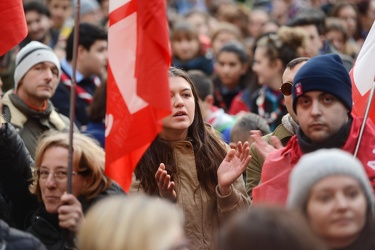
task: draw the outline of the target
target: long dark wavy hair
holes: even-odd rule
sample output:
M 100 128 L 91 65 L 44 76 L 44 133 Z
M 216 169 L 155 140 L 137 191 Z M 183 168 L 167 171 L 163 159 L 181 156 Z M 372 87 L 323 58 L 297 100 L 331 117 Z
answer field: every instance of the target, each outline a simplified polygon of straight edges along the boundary
M 200 185 L 205 191 L 211 195 L 215 195 L 215 188 L 218 183 L 217 178 L 217 170 L 226 155 L 226 151 L 225 144 L 218 138 L 216 134 L 207 127 L 204 122 L 201 113 L 198 102 L 198 97 L 197 92 L 192 81 L 184 71 L 176 68 L 171 67 L 169 70 L 169 77 L 180 77 L 186 80 L 190 85 L 194 97 L 195 109 L 194 119 L 188 130 L 188 140 L 192 143 L 195 155 L 195 163 Z M 136 178 L 140 181 L 143 188 L 147 194 L 152 195 L 159 196 L 159 192 L 156 180 L 155 175 L 160 163 L 164 163 L 167 171 L 171 176 L 172 180 L 176 179 L 177 172 L 176 167 L 177 163 L 175 161 L 174 154 L 171 142 L 163 140 L 158 136 L 152 143 L 141 159 L 135 170 Z

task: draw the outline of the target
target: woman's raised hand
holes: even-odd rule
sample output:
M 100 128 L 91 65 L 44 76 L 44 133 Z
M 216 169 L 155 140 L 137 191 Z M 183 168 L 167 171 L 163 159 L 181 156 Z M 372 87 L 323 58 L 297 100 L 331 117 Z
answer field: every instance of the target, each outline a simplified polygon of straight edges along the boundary
M 228 195 L 231 191 L 231 184 L 235 182 L 238 177 L 244 172 L 251 159 L 250 152 L 249 143 L 247 142 L 243 143 L 238 141 L 237 150 L 233 149 L 229 151 L 217 170 L 218 180 L 219 191 L 222 196 Z
M 175 184 L 172 180 L 171 182 L 171 177 L 167 172 L 165 169 L 165 164 L 161 163 L 155 175 L 159 191 L 160 196 L 164 198 L 168 199 L 174 202 L 175 201 L 177 196 L 175 190 Z

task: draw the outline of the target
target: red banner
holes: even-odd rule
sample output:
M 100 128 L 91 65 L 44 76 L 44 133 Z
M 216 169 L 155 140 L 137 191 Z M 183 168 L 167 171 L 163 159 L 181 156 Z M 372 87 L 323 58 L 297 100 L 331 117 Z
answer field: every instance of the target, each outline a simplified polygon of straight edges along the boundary
M 162 128 L 161 120 L 171 112 L 168 76 L 168 70 L 170 63 L 169 39 L 165 0 L 149 0 L 145 1 L 135 0 L 110 0 L 109 29 L 108 47 L 109 56 L 107 98 L 106 134 L 105 148 L 106 152 L 106 174 L 121 185 L 126 192 L 130 187 L 132 173 L 143 154 Z
M 0 56 L 1 56 L 10 50 L 17 45 L 26 37 L 28 32 L 24 13 L 23 8 L 22 0 L 2 0 L 0 3 L 0 32 L 1 36 L 0 41 Z

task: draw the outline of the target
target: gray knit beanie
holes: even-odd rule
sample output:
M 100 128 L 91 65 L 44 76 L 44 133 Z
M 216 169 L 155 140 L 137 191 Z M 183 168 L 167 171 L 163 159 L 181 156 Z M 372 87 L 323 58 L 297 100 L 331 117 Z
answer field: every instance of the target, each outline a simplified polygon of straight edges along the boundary
M 35 65 L 42 62 L 50 62 L 56 65 L 59 73 L 58 78 L 60 78 L 61 70 L 59 60 L 58 58 L 51 48 L 37 41 L 33 41 L 29 43 L 19 51 L 16 57 L 16 65 L 14 75 L 15 89 L 17 89 L 20 81 L 27 72 Z
M 287 206 L 290 208 L 295 208 L 303 210 L 306 204 L 313 186 L 321 180 L 329 176 L 336 175 L 346 175 L 355 178 L 360 183 L 368 203 L 369 208 L 373 214 L 374 212 L 374 196 L 372 187 L 361 162 L 352 155 L 345 151 L 338 149 L 322 149 L 302 156 L 292 171 L 289 181 L 289 192 L 287 202 Z

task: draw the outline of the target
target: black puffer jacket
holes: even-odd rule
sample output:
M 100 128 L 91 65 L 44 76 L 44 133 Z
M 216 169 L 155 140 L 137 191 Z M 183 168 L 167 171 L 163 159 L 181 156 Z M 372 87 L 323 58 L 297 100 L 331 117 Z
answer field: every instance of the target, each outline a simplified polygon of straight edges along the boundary
M 34 215 L 32 219 L 31 226 L 26 230 L 41 241 L 45 245 L 48 250 L 62 250 L 75 249 L 73 237 L 68 237 L 68 235 L 64 236 L 64 233 L 67 233 L 69 231 L 64 231 L 60 226 L 59 228 L 58 215 L 56 214 L 49 214 L 45 209 L 43 205 L 42 207 L 37 210 Z
M 0 249 L 13 250 L 46 250 L 45 246 L 36 238 L 30 234 L 13 228 L 10 228 L 8 224 L 7 224 L 2 220 L 0 220 Z
M 12 125 L 8 123 L 0 123 L 0 204 L 0 219 L 3 219 L 12 226 L 22 230 L 26 229 L 29 225 L 25 221 L 26 216 L 37 208 L 38 204 L 36 197 L 29 192 L 29 186 L 31 182 L 32 176 L 31 168 L 34 163 L 20 136 L 18 134 Z
M 34 213 L 31 224 L 27 231 L 36 237 L 46 246 L 48 250 L 62 250 L 75 249 L 74 240 L 75 235 L 71 234 L 69 236 L 69 231 L 63 229 L 59 226 L 58 215 L 56 214 L 50 214 L 45 210 L 44 203 L 35 213 Z M 123 195 L 125 194 L 119 185 L 113 182 L 111 186 L 106 190 L 93 199 L 89 201 L 80 197 L 79 201 L 81 202 L 83 213 L 85 214 L 90 207 L 98 201 L 108 196 L 113 195 Z

